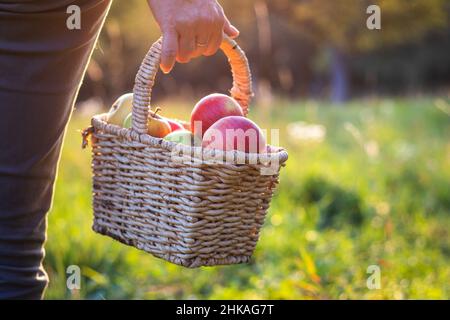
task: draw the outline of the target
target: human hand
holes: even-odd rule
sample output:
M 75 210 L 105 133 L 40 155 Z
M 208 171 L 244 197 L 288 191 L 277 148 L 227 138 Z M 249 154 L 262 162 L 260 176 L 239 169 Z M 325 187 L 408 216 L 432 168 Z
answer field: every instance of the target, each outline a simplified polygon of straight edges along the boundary
M 182 63 L 188 62 L 193 58 L 203 55 L 207 56 L 215 54 L 219 48 L 223 37 L 223 33 L 233 38 L 238 36 L 239 32 L 229 21 L 225 15 L 223 9 L 216 0 L 147 0 L 156 20 L 160 27 L 163 36 L 162 43 L 161 68 L 164 73 L 170 72 L 176 61 Z

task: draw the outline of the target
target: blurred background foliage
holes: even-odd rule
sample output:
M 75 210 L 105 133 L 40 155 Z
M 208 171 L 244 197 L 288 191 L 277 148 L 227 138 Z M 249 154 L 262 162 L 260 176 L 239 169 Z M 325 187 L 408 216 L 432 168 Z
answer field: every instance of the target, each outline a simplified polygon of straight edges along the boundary
M 332 1 L 314 0 L 280 0 L 276 1 L 254 0 L 226 0 L 222 4 L 226 13 L 241 32 L 238 42 L 246 52 L 251 63 L 258 98 L 269 101 L 274 96 L 305 97 L 319 97 L 341 102 L 353 97 L 374 94 L 407 94 L 421 92 L 440 92 L 449 86 L 450 72 L 450 24 L 449 20 L 450 4 L 447 0 L 380 0 L 366 1 L 336 0 Z M 95 95 L 108 105 L 116 97 L 132 88 L 135 73 L 150 44 L 161 35 L 145 1 L 137 0 L 127 0 L 127 4 L 116 0 L 113 5 L 80 94 L 80 101 Z M 169 76 L 158 75 L 155 98 L 171 96 L 192 97 L 205 92 L 226 91 L 230 85 L 229 68 L 221 55 L 208 58 L 196 59 L 185 65 L 178 65 Z M 378 4 L 381 10 L 381 30 L 369 30 L 366 26 L 366 8 L 371 4 Z
M 49 224 L 45 265 L 51 280 L 47 298 L 92 299 L 130 298 L 141 299 L 203 298 L 208 299 L 359 299 L 450 299 L 450 96 L 450 33 L 449 18 L 450 2 L 445 0 L 301 0 L 233 0 L 221 1 L 230 20 L 242 31 L 238 41 L 248 55 L 254 77 L 255 101 L 251 106 L 250 117 L 263 128 L 280 130 L 280 144 L 289 151 L 289 160 L 280 177 L 281 181 L 270 208 L 251 264 L 190 270 L 164 262 L 136 249 L 128 247 L 92 232 L 90 151 L 80 149 L 80 129 L 88 126 L 92 114 L 104 111 L 121 94 L 131 91 L 136 71 L 150 44 L 161 35 L 144 0 L 121 0 L 114 3 L 90 65 L 66 136 Z M 195 100 L 213 91 L 226 92 L 231 86 L 231 74 L 222 54 L 211 57 L 195 59 L 188 64 L 179 65 L 168 75 L 158 74 L 154 94 L 156 105 L 162 106 L 164 115 L 187 120 Z M 68 291 L 66 268 L 71 265 L 79 265 L 82 272 L 81 290 Z M 368 30 L 366 9 L 371 3 L 381 6 L 381 30 Z M 381 267 L 381 290 L 367 289 L 367 269 L 371 264 Z

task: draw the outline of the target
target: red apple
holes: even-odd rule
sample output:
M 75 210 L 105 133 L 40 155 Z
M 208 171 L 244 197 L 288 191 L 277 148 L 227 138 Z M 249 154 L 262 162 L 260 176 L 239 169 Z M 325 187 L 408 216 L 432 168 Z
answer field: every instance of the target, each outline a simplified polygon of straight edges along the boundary
M 179 130 L 184 130 L 184 127 L 178 122 L 174 120 L 166 118 L 164 118 L 169 124 L 171 128 L 172 133 L 173 132 Z
M 187 122 L 183 122 L 181 123 L 184 129 L 190 131 L 191 131 L 191 127 L 190 123 Z
M 246 153 L 262 153 L 266 152 L 266 142 L 260 128 L 252 121 L 244 117 L 238 116 L 229 116 L 219 120 L 210 127 L 204 134 L 202 142 L 202 147 L 210 149 L 217 149 L 225 151 L 236 150 L 242 151 Z
M 214 93 L 216 94 L 211 94 L 201 99 L 194 107 L 191 114 L 191 129 L 194 134 L 199 137 L 203 137 L 203 134 L 217 121 L 222 118 L 229 116 L 244 116 L 242 109 L 236 100 L 224 94 Z

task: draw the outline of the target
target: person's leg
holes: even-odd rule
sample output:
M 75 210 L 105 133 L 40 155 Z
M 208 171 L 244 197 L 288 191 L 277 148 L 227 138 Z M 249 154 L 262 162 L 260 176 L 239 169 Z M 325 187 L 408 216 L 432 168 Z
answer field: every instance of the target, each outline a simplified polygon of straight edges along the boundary
M 37 299 L 41 298 L 48 282 L 47 276 L 42 267 L 44 252 L 43 246 L 46 238 L 46 214 L 50 207 L 58 160 L 64 133 L 81 80 L 110 4 L 110 0 L 82 0 L 78 1 L 38 0 L 15 2 L 0 0 L 0 299 Z M 66 26 L 67 13 L 66 8 L 69 3 L 81 5 L 81 30 L 68 30 Z

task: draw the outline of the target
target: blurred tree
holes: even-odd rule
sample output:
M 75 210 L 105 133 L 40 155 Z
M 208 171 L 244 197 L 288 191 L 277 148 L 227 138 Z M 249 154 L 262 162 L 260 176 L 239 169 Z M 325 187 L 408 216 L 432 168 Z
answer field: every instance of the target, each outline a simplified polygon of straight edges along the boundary
M 348 96 L 348 80 L 347 55 L 362 52 L 384 47 L 406 43 L 420 39 L 431 30 L 448 27 L 448 0 L 368 0 L 360 1 L 338 0 L 328 1 L 318 0 L 298 1 L 282 0 L 270 2 L 271 10 L 283 15 L 298 27 L 299 31 L 303 32 L 322 50 L 330 51 L 330 65 L 332 88 L 331 98 L 336 101 L 340 102 Z M 366 12 L 367 7 L 373 4 L 378 5 L 381 9 L 381 30 L 369 30 L 366 26 L 366 21 L 369 16 Z
M 281 0 L 274 1 L 264 0 L 219 0 L 229 18 L 241 31 L 238 41 L 248 56 L 254 79 L 256 97 L 270 101 L 270 95 L 308 96 L 312 94 L 321 99 L 328 95 L 335 101 L 341 101 L 350 95 L 350 86 L 354 94 L 376 93 L 380 92 L 395 94 L 427 89 L 444 88 L 450 84 L 450 28 L 448 20 L 450 9 L 450 2 L 446 0 Z M 99 96 L 107 106 L 120 94 L 132 89 L 137 68 L 149 47 L 160 35 L 160 31 L 149 10 L 146 1 L 138 0 L 115 1 L 111 9 L 80 94 L 81 100 Z M 195 59 L 186 65 L 177 65 L 169 75 L 159 74 L 154 94 L 157 101 L 160 97 L 191 99 L 214 91 L 227 92 L 231 84 L 230 69 L 221 53 L 212 57 Z M 381 7 L 381 30 L 369 30 L 366 26 L 367 15 L 366 10 L 371 3 Z
M 261 105 L 266 106 L 270 105 L 272 100 L 272 94 L 271 81 L 270 83 L 272 68 L 271 64 L 272 48 L 272 36 L 267 2 L 263 0 L 256 0 L 254 6 L 256 18 L 259 50 L 258 73 L 257 92 Z
M 306 1 L 288 1 L 293 14 L 288 15 L 298 24 L 307 29 L 310 34 L 317 41 L 332 44 L 341 51 L 351 51 L 370 50 L 382 46 L 404 43 L 419 39 L 432 29 L 448 27 L 448 0 L 370 0 L 358 1 L 338 0 L 331 1 L 313 0 Z M 369 16 L 366 12 L 367 7 L 372 4 L 378 5 L 381 10 L 381 32 L 369 30 L 366 26 L 366 21 Z M 277 2 L 272 3 L 277 7 Z
M 88 91 L 86 95 L 97 95 L 106 105 L 110 105 L 118 96 L 132 89 L 134 78 L 142 58 L 145 54 L 152 42 L 157 39 L 160 33 L 146 2 L 141 0 L 127 0 L 127 4 L 123 1 L 115 1 L 111 8 L 103 30 L 100 36 L 98 43 L 87 72 L 86 85 L 81 93 L 83 97 L 83 91 Z M 99 90 L 100 85 L 104 87 L 103 90 Z M 97 72 L 99 68 L 101 72 Z

